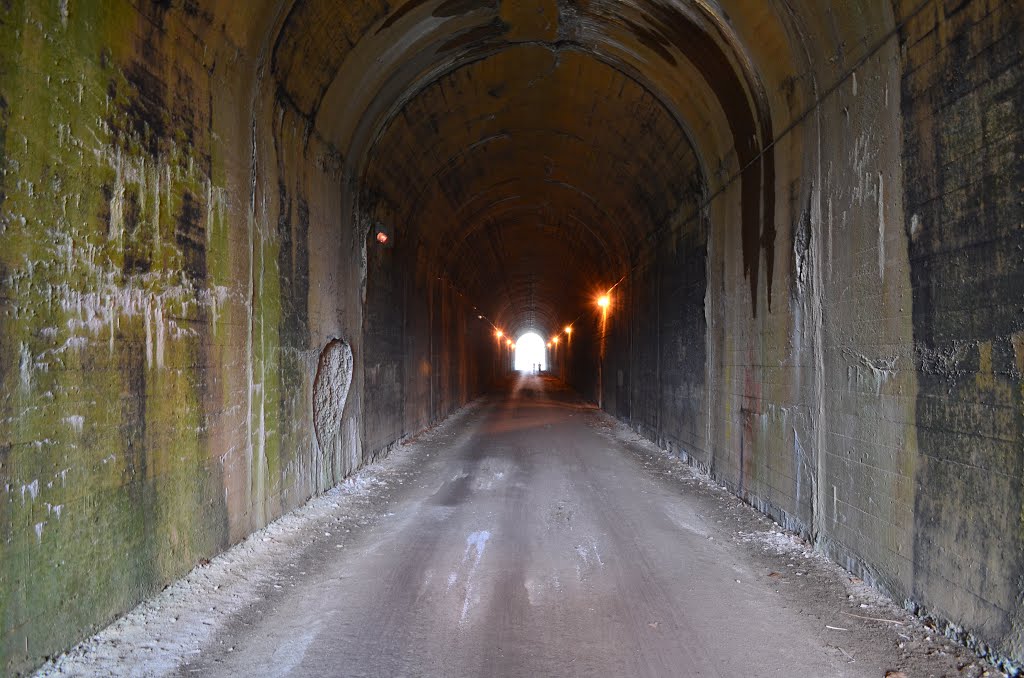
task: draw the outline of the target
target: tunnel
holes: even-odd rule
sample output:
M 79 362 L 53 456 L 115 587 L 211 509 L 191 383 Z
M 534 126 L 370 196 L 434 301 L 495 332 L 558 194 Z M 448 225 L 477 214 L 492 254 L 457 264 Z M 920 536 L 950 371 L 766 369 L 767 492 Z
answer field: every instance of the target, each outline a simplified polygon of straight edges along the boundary
M 249 0 L 9 0 L 0 3 L 0 581 L 0 664 L 11 675 L 30 672 L 197 567 L 516 377 L 513 341 L 529 331 L 547 341 L 546 376 L 716 482 L 870 586 L 1006 668 L 1024 663 L 1024 167 L 1024 10 L 1018 0 Z

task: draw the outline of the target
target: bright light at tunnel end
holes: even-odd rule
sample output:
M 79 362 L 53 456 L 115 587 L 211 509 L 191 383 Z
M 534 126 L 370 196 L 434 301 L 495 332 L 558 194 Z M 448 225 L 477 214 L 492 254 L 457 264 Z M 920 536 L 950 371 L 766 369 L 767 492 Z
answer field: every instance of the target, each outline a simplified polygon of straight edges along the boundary
M 514 364 L 514 369 L 518 371 L 531 372 L 538 370 L 544 371 L 548 369 L 547 348 L 541 336 L 534 332 L 526 332 L 520 336 L 514 345 L 516 348 Z

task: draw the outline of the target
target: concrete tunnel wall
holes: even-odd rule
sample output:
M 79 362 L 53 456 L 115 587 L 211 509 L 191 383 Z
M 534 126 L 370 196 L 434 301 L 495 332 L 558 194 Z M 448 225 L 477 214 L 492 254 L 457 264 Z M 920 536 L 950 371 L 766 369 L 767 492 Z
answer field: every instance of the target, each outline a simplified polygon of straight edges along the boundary
M 615 291 L 604 339 L 603 406 L 665 448 L 682 454 L 780 523 L 809 537 L 829 556 L 910 607 L 948 623 L 945 630 L 980 649 L 1021 660 L 1022 524 L 1021 466 L 1024 413 L 1021 277 L 1024 270 L 1021 186 L 1021 6 L 965 2 L 899 7 L 842 59 L 849 73 L 818 75 L 817 102 L 776 136 L 776 233 L 759 238 L 767 266 L 752 297 L 745 285 L 756 275 L 742 259 L 747 237 L 738 226 L 736 182 L 710 186 L 699 207 L 655 247 L 640 246 L 628 275 Z M 767 90 L 788 92 L 783 81 Z M 808 66 L 831 71 L 821 60 Z
M 1022 471 L 1024 413 L 1024 234 L 1021 196 L 1022 9 L 1014 0 L 855 2 L 480 1 L 332 2 L 325 0 L 36 2 L 0 3 L 0 535 L 0 665 L 19 673 L 67 647 L 169 582 L 481 393 L 499 372 L 492 326 L 553 334 L 573 320 L 576 331 L 558 355 L 569 383 L 651 439 L 707 469 L 736 492 L 893 596 L 942 620 L 980 648 L 1022 662 Z M 616 282 L 606 322 L 593 309 L 593 296 Z M 392 230 L 390 247 L 370 239 L 377 223 Z

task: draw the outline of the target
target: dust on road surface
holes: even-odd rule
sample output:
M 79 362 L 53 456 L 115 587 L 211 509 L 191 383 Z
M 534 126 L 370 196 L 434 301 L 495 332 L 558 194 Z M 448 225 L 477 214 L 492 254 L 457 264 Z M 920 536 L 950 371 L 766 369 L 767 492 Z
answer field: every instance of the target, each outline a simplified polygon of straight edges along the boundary
M 202 604 L 202 590 L 182 592 L 171 622 L 161 607 L 127 624 L 133 641 L 93 641 L 47 669 L 51 675 L 74 673 L 203 676 L 880 676 L 902 669 L 909 676 L 999 674 L 810 552 L 795 539 L 686 466 L 642 442 L 550 378 L 524 374 L 503 394 L 486 399 L 385 462 L 384 479 L 354 506 L 334 504 L 272 541 L 288 544 L 247 577 L 244 560 L 233 560 L 222 584 L 230 590 L 239 578 L 250 584 L 201 616 L 182 607 Z M 207 633 L 175 636 L 174 624 L 206 624 Z M 140 628 L 153 636 L 147 655 L 137 649 Z

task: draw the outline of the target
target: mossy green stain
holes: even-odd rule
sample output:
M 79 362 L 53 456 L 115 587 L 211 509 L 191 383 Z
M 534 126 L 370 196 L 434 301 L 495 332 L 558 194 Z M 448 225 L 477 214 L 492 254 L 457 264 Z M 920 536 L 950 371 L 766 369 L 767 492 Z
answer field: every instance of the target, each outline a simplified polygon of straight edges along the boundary
M 128 3 L 76 3 L 65 27 L 54 3 L 41 7 L 15 2 L 0 23 L 0 67 L 4 105 L 1 165 L 5 170 L 0 256 L 5 298 L 0 344 L 8 355 L 28 354 L 27 385 L 18 369 L 4 370 L 0 443 L 5 449 L 2 473 L 11 487 L 0 503 L 4 543 L 0 553 L 0 611 L 4 626 L 0 665 L 11 671 L 25 670 L 45 655 L 57 652 L 189 569 L 197 557 L 218 551 L 225 543 L 222 490 L 206 450 L 201 388 L 191 371 L 162 371 L 146 361 L 146 315 L 119 312 L 110 329 L 84 326 L 73 302 L 118 292 L 156 301 L 171 288 L 180 290 L 166 300 L 168 316 L 187 308 L 195 327 L 207 326 L 202 304 L 175 278 L 186 258 L 174 236 L 174 215 L 190 193 L 203 214 L 210 181 L 173 134 L 157 159 L 149 154 L 148 139 L 115 135 L 130 124 L 118 119 L 133 91 L 123 75 L 137 14 Z M 177 365 L 200 365 L 205 329 L 165 342 L 165 361 Z M 147 376 L 137 393 L 123 379 L 119 366 L 129 366 Z M 219 256 L 227 258 L 226 226 L 220 223 Z M 227 264 L 211 256 L 211 269 L 226 279 Z M 147 186 L 125 176 L 126 168 L 138 169 Z
M 6 99 L 0 91 L 0 219 L 2 219 L 2 211 L 6 196 L 5 184 L 6 174 L 7 173 L 5 159 L 6 138 L 9 115 L 9 108 Z

